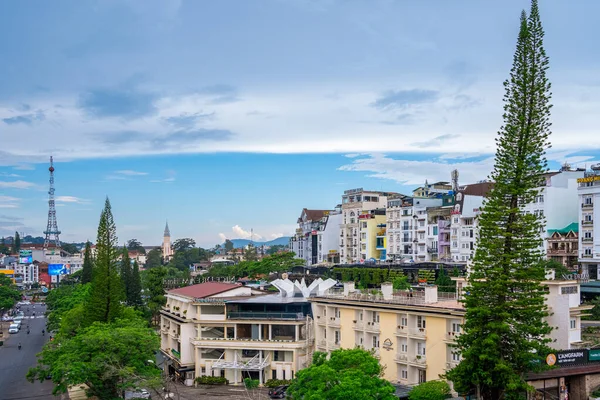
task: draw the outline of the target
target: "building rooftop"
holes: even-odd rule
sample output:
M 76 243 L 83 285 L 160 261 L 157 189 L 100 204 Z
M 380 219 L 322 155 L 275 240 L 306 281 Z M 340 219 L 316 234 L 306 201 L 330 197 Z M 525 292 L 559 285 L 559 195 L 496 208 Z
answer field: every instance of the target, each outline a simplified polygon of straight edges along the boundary
M 557 232 L 558 233 L 562 235 L 566 235 L 570 232 L 578 233 L 579 229 L 579 224 L 576 222 L 574 222 L 565 227 L 561 229 L 548 229 L 548 236 L 550 236 Z
M 284 297 L 279 294 L 270 294 L 266 295 L 252 297 L 238 297 L 231 299 L 230 298 L 224 299 L 228 304 L 238 304 L 243 303 L 247 304 L 252 303 L 258 303 L 265 304 L 263 303 L 274 304 L 281 304 L 302 303 L 306 303 L 307 299 L 304 297 Z
M 179 295 L 192 298 L 205 298 L 231 290 L 232 290 L 243 286 L 237 284 L 218 282 L 206 282 L 198 284 L 181 288 L 171 290 L 166 293 L 169 294 Z
M 303 218 L 303 216 L 306 216 L 306 220 L 309 221 L 318 221 L 322 219 L 326 214 L 327 213 L 331 212 L 331 210 L 312 210 L 304 208 L 301 215 L 298 219 L 298 223 L 302 222 Z

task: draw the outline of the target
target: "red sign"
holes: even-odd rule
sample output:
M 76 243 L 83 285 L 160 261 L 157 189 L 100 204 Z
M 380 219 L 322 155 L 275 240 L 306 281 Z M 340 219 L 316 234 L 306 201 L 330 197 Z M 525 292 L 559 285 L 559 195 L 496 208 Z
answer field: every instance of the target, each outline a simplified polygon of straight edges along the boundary
M 310 233 L 313 235 L 317 235 L 317 231 L 315 230 L 314 230 Z

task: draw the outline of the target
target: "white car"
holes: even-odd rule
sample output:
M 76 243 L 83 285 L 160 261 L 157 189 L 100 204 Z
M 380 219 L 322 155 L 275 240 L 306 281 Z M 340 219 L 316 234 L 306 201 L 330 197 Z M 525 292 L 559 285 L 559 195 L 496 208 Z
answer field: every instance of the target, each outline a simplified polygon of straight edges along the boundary
M 14 333 L 18 333 L 20 329 L 20 325 L 16 324 L 11 324 L 9 327 L 9 332 L 10 334 Z

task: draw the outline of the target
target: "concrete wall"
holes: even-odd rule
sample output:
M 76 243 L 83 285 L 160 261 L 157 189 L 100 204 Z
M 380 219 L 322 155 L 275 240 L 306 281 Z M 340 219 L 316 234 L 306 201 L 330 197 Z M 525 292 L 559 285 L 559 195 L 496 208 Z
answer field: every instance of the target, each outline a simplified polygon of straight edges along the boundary
M 446 318 L 426 316 L 427 330 L 426 347 L 427 369 L 427 381 L 439 379 L 439 376 L 445 373 L 447 358 L 446 344 L 444 342 L 447 330 L 447 322 Z

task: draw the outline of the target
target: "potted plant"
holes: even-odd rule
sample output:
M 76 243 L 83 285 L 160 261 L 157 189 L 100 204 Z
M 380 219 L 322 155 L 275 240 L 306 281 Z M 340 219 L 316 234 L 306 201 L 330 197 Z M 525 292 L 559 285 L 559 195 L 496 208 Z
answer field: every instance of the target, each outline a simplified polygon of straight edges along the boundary
M 187 314 L 187 310 L 183 310 L 183 314 L 186 315 Z

